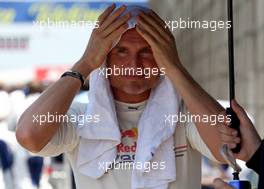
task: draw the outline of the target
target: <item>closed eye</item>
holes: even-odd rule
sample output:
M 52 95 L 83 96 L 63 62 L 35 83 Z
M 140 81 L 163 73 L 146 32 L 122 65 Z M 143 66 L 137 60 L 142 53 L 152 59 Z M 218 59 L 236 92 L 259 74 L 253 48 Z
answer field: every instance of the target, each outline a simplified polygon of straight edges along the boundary
M 143 57 L 153 56 L 153 52 L 152 52 L 151 48 L 147 47 L 145 48 L 140 51 L 140 55 Z
M 120 56 L 126 56 L 128 53 L 128 49 L 127 49 L 123 47 L 116 47 L 115 52 Z

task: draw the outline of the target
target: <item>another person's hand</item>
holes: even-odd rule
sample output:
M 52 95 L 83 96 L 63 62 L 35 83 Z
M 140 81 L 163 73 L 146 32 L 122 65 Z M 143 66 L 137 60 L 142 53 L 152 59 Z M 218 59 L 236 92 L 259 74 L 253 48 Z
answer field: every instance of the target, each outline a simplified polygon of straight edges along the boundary
M 247 162 L 253 155 L 257 150 L 259 147 L 261 143 L 261 139 L 256 130 L 254 126 L 243 108 L 234 100 L 232 102 L 232 107 L 234 111 L 237 115 L 240 121 L 240 126 L 241 138 L 240 140 L 237 136 L 237 131 L 231 128 L 224 124 L 222 124 L 218 127 L 220 132 L 222 143 L 228 145 L 230 149 L 235 148 L 237 143 L 241 142 L 241 151 L 238 153 L 233 155 L 237 158 Z
M 233 189 L 233 187 L 232 187 L 222 180 L 218 178 L 216 179 L 215 179 L 213 183 L 214 189 Z
M 114 41 L 117 40 L 120 35 L 124 32 L 125 32 L 128 27 L 127 21 L 130 19 L 130 13 L 126 14 L 121 17 L 119 16 L 126 10 L 126 6 L 122 6 L 116 10 L 114 11 L 115 7 L 115 4 L 114 4 L 110 6 L 99 16 L 98 21 L 100 22 L 98 23 L 99 27 L 95 28 L 92 33 L 90 37 L 88 45 L 81 59 L 80 58 L 80 62 L 84 62 L 88 64 L 91 69 L 93 70 L 101 66 L 110 50 Z

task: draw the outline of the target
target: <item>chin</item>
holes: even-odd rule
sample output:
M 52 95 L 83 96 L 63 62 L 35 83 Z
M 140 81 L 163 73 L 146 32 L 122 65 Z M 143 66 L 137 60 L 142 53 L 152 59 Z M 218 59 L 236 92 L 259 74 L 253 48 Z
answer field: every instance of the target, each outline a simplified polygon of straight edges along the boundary
M 133 81 L 135 82 L 126 82 L 122 84 L 124 85 L 119 86 L 119 89 L 124 92 L 128 94 L 135 95 L 141 94 L 145 92 L 150 89 L 150 87 L 147 83 L 143 82 Z
M 149 89 L 144 88 L 142 89 L 131 87 L 127 87 L 119 89 L 125 93 L 133 95 L 138 95 L 143 93 L 147 91 Z
M 121 81 L 117 82 L 113 82 L 112 81 L 111 86 L 127 94 L 134 95 L 136 95 L 141 94 L 145 92 L 151 88 L 147 83 L 139 81 L 130 81 L 128 82 Z

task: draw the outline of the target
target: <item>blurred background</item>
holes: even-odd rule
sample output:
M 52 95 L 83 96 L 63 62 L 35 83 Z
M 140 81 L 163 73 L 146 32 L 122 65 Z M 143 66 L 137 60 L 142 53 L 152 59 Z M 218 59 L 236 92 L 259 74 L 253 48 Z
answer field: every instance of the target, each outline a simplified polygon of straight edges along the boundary
M 189 20 L 221 20 L 226 21 L 226 1 L 208 0 L 124 0 L 116 1 L 107 0 L 77 1 L 69 0 L 15 1 L 6 1 L 0 0 L 0 168 L 0 189 L 34 188 L 53 189 L 74 189 L 75 187 L 70 167 L 63 155 L 55 158 L 42 158 L 33 156 L 19 146 L 16 141 L 14 132 L 17 120 L 21 114 L 40 94 L 45 88 L 55 81 L 81 57 L 89 39 L 95 21 L 102 11 L 113 2 L 119 4 L 133 4 L 147 6 L 153 9 L 165 20 L 170 21 L 182 19 Z M 264 65 L 263 61 L 264 55 L 264 0 L 234 0 L 235 63 L 237 99 L 246 109 L 253 119 L 258 130 L 263 138 L 264 132 L 262 122 L 264 115 L 264 89 L 263 85 L 264 79 Z M 211 95 L 225 104 L 228 97 L 228 66 L 227 29 L 219 29 L 215 31 L 204 29 L 185 28 L 173 30 L 180 57 L 183 63 L 193 76 Z M 203 162 L 203 188 L 209 188 L 213 178 L 220 177 L 227 179 L 231 178 L 231 169 L 226 166 L 217 166 L 204 157 Z M 245 168 L 241 177 L 251 180 L 254 185 L 257 179 L 256 175 Z M 83 101 L 87 100 L 85 95 L 78 95 L 75 100 Z M 84 94 L 87 89 L 83 89 L 79 94 Z M 80 20 L 89 22 L 80 24 Z

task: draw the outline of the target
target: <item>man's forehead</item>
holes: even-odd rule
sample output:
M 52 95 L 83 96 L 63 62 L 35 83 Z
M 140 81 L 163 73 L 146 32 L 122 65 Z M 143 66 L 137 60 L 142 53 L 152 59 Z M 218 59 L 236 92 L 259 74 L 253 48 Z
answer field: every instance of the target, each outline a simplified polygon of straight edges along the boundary
M 132 28 L 134 29 L 130 29 L 125 32 L 121 37 L 120 41 L 124 41 L 139 42 L 146 42 L 146 40 L 135 30 L 137 29 Z

